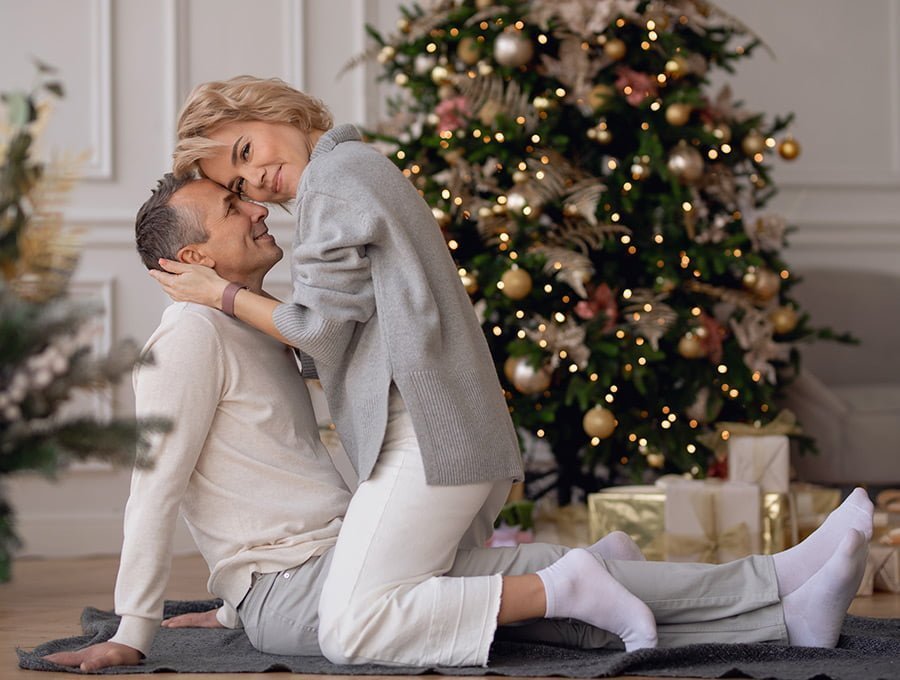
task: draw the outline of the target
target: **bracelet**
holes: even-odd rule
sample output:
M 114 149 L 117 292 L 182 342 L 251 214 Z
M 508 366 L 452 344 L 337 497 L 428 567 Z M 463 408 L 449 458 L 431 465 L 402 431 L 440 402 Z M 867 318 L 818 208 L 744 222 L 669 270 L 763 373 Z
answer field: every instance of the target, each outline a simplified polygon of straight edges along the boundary
M 230 282 L 223 291 L 222 298 L 222 311 L 230 317 L 235 318 L 234 309 L 234 302 L 237 292 L 242 289 L 248 289 L 248 286 L 235 282 Z

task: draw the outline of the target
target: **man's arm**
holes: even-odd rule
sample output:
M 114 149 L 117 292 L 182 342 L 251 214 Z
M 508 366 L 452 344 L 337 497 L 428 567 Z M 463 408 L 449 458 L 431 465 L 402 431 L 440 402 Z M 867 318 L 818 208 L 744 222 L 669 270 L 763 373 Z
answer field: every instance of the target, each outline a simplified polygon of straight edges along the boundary
M 224 381 L 218 336 L 208 319 L 184 310 L 176 322 L 158 330 L 149 346 L 156 361 L 136 369 L 134 380 L 137 418 L 152 416 L 172 419 L 174 428 L 154 441 L 152 468 L 134 470 L 125 516 L 123 545 L 115 592 L 116 613 L 122 617 L 118 630 L 109 642 L 95 645 L 63 657 L 56 656 L 48 660 L 93 670 L 112 665 L 133 665 L 148 653 L 162 618 L 163 599 L 170 572 L 172 538 L 181 502 L 202 449 L 219 402 Z

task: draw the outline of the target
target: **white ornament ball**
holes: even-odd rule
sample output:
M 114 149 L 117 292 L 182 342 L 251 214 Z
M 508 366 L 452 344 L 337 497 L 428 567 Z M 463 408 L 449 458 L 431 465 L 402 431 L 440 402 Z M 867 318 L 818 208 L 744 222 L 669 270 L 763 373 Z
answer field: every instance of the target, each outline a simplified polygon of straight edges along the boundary
M 518 391 L 526 395 L 539 393 L 544 391 L 550 386 L 552 378 L 552 372 L 546 365 L 539 368 L 533 367 L 526 357 L 511 357 L 504 363 L 504 372 L 509 380 Z
M 494 58 L 501 65 L 515 68 L 527 64 L 531 59 L 534 53 L 534 47 L 528 36 L 517 30 L 506 30 L 496 38 L 494 45 Z

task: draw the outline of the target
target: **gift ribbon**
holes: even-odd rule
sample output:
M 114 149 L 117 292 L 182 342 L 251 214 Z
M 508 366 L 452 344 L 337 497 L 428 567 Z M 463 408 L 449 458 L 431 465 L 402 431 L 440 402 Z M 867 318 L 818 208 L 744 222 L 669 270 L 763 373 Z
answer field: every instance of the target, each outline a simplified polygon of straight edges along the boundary
M 723 532 L 718 532 L 716 526 L 715 493 L 696 493 L 689 498 L 704 535 L 701 537 L 689 534 L 678 534 L 666 532 L 665 542 L 667 557 L 692 557 L 699 553 L 699 562 L 716 562 L 720 551 L 741 555 L 746 555 L 751 552 L 750 543 L 751 539 L 749 529 L 746 523 L 742 522 Z
M 729 432 L 728 437 L 741 436 L 761 436 L 792 435 L 801 434 L 802 430 L 797 423 L 795 414 L 788 409 L 783 409 L 774 419 L 765 425 L 752 423 L 724 421 L 715 423 L 715 431 L 702 434 L 696 439 L 717 453 L 721 454 L 727 439 L 722 437 L 724 432 Z

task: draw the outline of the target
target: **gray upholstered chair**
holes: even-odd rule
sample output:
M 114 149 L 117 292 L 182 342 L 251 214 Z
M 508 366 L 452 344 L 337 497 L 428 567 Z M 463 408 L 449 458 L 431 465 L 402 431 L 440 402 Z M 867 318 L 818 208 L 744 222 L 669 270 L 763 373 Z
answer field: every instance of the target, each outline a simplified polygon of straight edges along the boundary
M 846 270 L 810 270 L 800 273 L 804 280 L 792 290 L 803 309 L 809 311 L 813 324 L 850 332 L 861 340 L 861 345 L 851 346 L 827 341 L 801 346 L 803 372 L 789 389 L 785 405 L 794 411 L 806 431 L 816 439 L 820 455 L 794 455 L 793 462 L 801 480 L 844 485 L 856 483 L 883 485 L 900 483 L 900 276 L 883 273 Z

